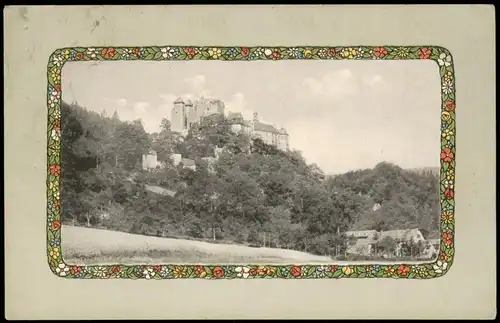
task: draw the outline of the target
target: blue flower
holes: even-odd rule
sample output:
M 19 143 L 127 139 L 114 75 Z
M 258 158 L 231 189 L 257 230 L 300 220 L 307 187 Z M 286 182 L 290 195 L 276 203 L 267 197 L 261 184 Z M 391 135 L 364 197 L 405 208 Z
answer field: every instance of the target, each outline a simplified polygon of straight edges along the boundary
M 229 48 L 226 52 L 226 56 L 227 55 L 231 57 L 235 57 L 237 54 L 237 53 L 236 49 L 232 47 L 233 48 Z

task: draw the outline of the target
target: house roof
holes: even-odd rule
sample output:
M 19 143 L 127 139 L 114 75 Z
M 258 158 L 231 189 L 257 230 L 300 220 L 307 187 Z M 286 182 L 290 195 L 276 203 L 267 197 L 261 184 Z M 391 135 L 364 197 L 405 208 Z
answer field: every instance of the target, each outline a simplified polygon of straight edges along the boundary
M 234 112 L 229 112 L 228 117 L 228 119 L 232 119 L 243 118 L 242 114 L 240 112 L 232 113 Z
M 185 103 L 186 105 L 191 106 L 193 105 L 193 102 L 192 101 L 188 99 Z
M 254 130 L 256 131 L 260 131 L 273 133 L 277 133 L 279 132 L 274 126 L 267 124 L 262 123 L 257 121 L 257 122 L 254 123 Z
M 175 196 L 176 192 L 171 190 L 166 189 L 158 186 L 150 185 L 145 185 L 146 190 L 150 191 L 150 192 L 162 195 L 167 195 L 172 197 Z
M 174 103 L 184 103 L 183 99 L 179 97 L 172 103 L 176 104 Z
M 390 237 L 395 240 L 397 239 L 402 240 L 408 240 L 419 235 L 423 236 L 419 229 L 408 229 L 406 230 L 391 230 L 378 232 L 374 230 L 348 231 L 344 233 L 349 236 L 362 237 L 367 238 L 366 241 L 373 241 L 375 234 L 378 234 L 378 241 L 386 237 Z

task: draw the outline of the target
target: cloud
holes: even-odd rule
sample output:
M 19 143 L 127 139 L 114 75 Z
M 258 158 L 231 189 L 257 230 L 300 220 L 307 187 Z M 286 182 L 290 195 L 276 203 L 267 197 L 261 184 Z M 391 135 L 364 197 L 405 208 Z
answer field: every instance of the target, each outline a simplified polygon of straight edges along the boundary
M 194 75 L 196 76 L 189 77 L 185 79 L 184 78 L 184 82 L 188 84 L 189 89 L 189 93 L 184 94 L 183 97 L 186 96 L 190 96 L 192 100 L 192 98 L 196 97 L 209 96 L 211 92 L 207 89 L 206 79 L 204 75 Z
M 329 73 L 318 79 L 310 77 L 303 79 L 302 85 L 306 90 L 306 94 L 312 95 L 320 99 L 324 99 L 328 100 L 337 99 L 354 94 L 358 92 L 359 87 L 352 73 L 349 69 L 343 69 L 333 73 Z
M 383 78 L 379 75 L 378 74 L 374 74 L 374 75 L 365 76 L 363 79 L 363 83 L 369 86 L 370 87 L 374 87 L 382 83 L 383 82 Z
M 147 114 L 151 106 L 150 105 L 148 102 L 135 102 L 133 106 L 133 109 L 134 111 L 137 115 L 142 117 L 143 114 Z

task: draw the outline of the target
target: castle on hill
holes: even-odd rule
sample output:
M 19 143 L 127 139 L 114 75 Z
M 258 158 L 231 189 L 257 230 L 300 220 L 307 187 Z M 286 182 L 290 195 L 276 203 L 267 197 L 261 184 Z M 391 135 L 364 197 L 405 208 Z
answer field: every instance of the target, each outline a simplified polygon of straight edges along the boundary
M 179 97 L 173 103 L 173 107 L 171 113 L 171 124 L 172 130 L 180 133 L 186 135 L 194 124 L 198 123 L 205 117 L 215 114 L 224 115 L 225 109 L 225 105 L 223 101 L 216 99 L 210 99 L 202 98 L 196 101 L 186 100 Z M 261 122 L 257 113 L 254 113 L 252 120 L 245 120 L 241 113 L 235 113 L 229 112 L 228 119 L 231 123 L 231 127 L 233 131 L 246 133 L 253 138 L 260 138 L 266 143 L 274 146 L 282 150 L 289 150 L 289 136 L 287 132 L 283 127 L 279 129 L 275 126 Z

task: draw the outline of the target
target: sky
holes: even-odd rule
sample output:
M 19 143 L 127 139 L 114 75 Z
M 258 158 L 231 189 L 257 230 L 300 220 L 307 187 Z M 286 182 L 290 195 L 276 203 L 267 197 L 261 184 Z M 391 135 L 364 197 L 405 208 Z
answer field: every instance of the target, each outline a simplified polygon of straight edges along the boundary
M 440 148 L 440 80 L 437 65 L 431 61 L 354 61 L 350 60 L 334 61 L 321 61 L 288 60 L 284 61 L 262 61 L 240 62 L 216 61 L 160 61 L 69 62 L 65 64 L 62 71 L 62 98 L 69 103 L 75 102 L 91 110 L 111 116 L 117 110 L 120 119 L 129 121 L 141 119 L 147 132 L 157 132 L 162 118 L 169 118 L 174 100 L 179 97 L 195 99 L 201 97 L 224 100 L 227 111 L 242 112 L 245 117 L 251 118 L 253 112 L 257 112 L 262 121 L 287 129 L 290 137 L 290 148 L 301 151 L 308 163 L 316 163 L 328 174 L 336 174 L 358 169 L 370 168 L 382 161 L 393 162 L 404 168 L 438 167 Z

